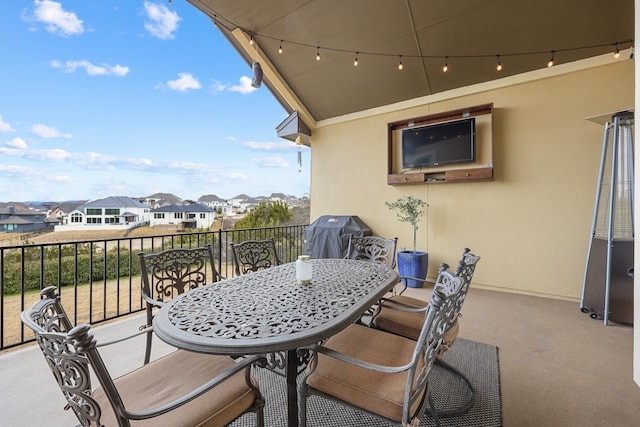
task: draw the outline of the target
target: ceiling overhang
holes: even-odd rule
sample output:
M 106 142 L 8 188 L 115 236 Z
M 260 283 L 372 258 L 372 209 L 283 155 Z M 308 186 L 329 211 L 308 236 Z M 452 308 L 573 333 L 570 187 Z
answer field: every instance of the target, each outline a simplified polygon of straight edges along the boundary
M 320 121 L 546 68 L 548 62 L 552 57 L 555 64 L 565 64 L 633 47 L 634 29 L 634 0 L 619 0 L 614 3 L 597 0 L 538 0 L 534 1 L 494 0 L 349 0 L 187 0 L 212 19 L 216 26 L 250 65 L 255 60 L 260 62 L 264 73 L 263 82 L 290 114 L 296 111 L 299 119 L 311 129 Z M 498 61 L 503 67 L 501 71 L 496 70 Z M 401 61 L 404 69 L 397 69 Z

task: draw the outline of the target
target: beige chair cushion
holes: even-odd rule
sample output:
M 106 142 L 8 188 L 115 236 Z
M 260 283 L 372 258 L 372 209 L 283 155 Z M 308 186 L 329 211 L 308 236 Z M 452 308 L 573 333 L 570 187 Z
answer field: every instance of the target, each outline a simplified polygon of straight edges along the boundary
M 384 303 L 380 312 L 374 319 L 374 326 L 379 329 L 414 340 L 417 340 L 422 328 L 424 320 L 425 312 L 409 312 L 392 309 L 395 302 L 416 307 L 424 307 L 428 304 L 422 300 L 401 295 L 392 297 Z M 385 308 L 386 304 L 390 308 Z
M 417 340 L 420 333 L 424 319 L 424 312 L 409 312 L 392 309 L 395 302 L 416 307 L 423 307 L 427 304 L 420 299 L 404 296 L 395 296 L 386 301 L 378 315 L 374 318 L 374 326 L 379 329 L 414 340 Z M 457 317 L 449 330 L 445 333 L 440 351 L 440 355 L 442 354 L 452 346 L 459 332 L 459 322 Z M 389 307 L 385 309 L 385 304 Z
M 324 355 L 319 354 L 318 366 L 315 372 L 311 374 L 307 381 L 311 387 L 363 409 L 400 422 L 402 418 L 402 407 L 407 377 L 407 372 L 394 374 L 380 373 L 352 365 Z M 368 362 L 392 366 L 399 366 L 409 363 L 417 342 L 361 325 L 353 324 L 328 340 L 324 346 Z M 419 402 L 412 409 L 413 415 Z
M 130 411 L 145 411 L 169 402 L 193 390 L 235 363 L 231 358 L 224 356 L 216 356 L 178 350 L 114 380 L 125 406 Z M 255 393 L 244 382 L 244 372 L 240 372 L 233 377 L 192 401 L 163 415 L 145 420 L 131 422 L 131 426 L 220 426 L 228 424 L 252 405 L 256 397 Z M 102 388 L 98 386 L 93 395 L 103 410 L 102 423 L 107 426 L 118 426 L 115 416 Z

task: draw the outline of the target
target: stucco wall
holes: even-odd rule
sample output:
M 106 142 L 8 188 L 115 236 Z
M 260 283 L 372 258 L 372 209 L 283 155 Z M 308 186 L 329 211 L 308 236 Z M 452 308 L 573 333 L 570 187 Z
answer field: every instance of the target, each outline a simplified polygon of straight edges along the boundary
M 628 60 L 556 74 L 535 73 L 526 81 L 520 80 L 471 88 L 468 93 L 447 99 L 441 95 L 424 99 L 424 104 L 403 108 L 403 103 L 392 110 L 321 124 L 314 132 L 312 142 L 311 221 L 321 215 L 338 214 L 357 215 L 379 235 L 399 237 L 399 247 L 410 247 L 412 238 L 410 226 L 396 221 L 395 214 L 387 209 L 384 203 L 409 194 L 425 199 L 430 206 L 418 232 L 418 250 L 428 250 L 430 257 L 429 277 L 434 277 L 439 263 L 446 262 L 454 266 L 464 246 L 483 256 L 474 278 L 474 285 L 533 294 L 580 299 L 593 210 L 604 128 L 585 118 L 632 108 L 634 104 L 634 62 Z M 484 182 L 387 186 L 387 123 L 487 103 L 493 103 L 493 141 L 494 181 Z

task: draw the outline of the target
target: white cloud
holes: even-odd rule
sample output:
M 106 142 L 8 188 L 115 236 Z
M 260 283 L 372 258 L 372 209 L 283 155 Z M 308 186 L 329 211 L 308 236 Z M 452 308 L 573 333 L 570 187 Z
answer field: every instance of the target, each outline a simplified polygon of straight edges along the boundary
M 62 7 L 61 3 L 49 0 L 34 0 L 35 7 L 33 17 L 35 20 L 44 24 L 47 31 L 59 35 L 66 36 L 82 34 L 84 31 L 83 21 L 79 19 L 75 13 L 66 11 Z
M 251 78 L 250 78 L 246 76 L 242 76 L 240 79 L 240 84 L 229 87 L 228 90 L 232 92 L 237 92 L 243 94 L 243 95 L 251 93 L 257 89 L 257 88 L 251 86 Z
M 30 176 L 38 173 L 33 169 L 28 167 L 15 165 L 7 165 L 0 163 L 0 175 L 4 176 L 15 177 L 19 177 Z
M 34 124 L 31 129 L 31 132 L 36 135 L 43 138 L 72 138 L 72 134 L 64 134 L 57 129 L 53 127 L 42 124 Z
M 91 76 L 98 75 L 110 75 L 120 77 L 127 75 L 131 69 L 127 67 L 117 64 L 113 66 L 105 64 L 101 65 L 96 65 L 86 60 L 71 60 L 63 63 L 57 60 L 52 60 L 49 65 L 54 68 L 63 68 L 65 72 L 73 73 L 79 68 L 85 69 L 86 73 Z
M 19 157 L 25 155 L 28 149 L 27 144 L 22 138 L 18 137 L 4 143 L 5 147 L 0 147 L 0 154 L 3 154 L 7 156 L 15 156 Z
M 199 81 L 189 73 L 178 73 L 178 79 L 168 81 L 166 85 L 173 90 L 180 91 L 185 92 L 183 91 L 191 90 L 200 89 L 201 85 Z
M 188 162 L 179 162 L 175 161 L 168 164 L 158 164 L 147 158 L 123 157 L 122 158 L 98 152 L 91 152 L 81 153 L 68 151 L 58 148 L 43 150 L 29 148 L 26 142 L 19 137 L 4 143 L 5 147 L 0 147 L 0 154 L 17 157 L 34 161 L 57 162 L 69 162 L 88 170 L 111 170 L 115 169 L 122 170 L 147 170 L 153 172 L 165 171 L 169 169 L 179 174 L 210 173 L 210 169 L 204 164 Z
M 168 167 L 174 170 L 180 171 L 183 173 L 200 172 L 204 172 L 208 169 L 205 165 L 197 163 L 189 162 L 180 162 L 174 161 L 169 164 Z
M 222 92 L 226 90 L 227 90 L 228 86 L 218 81 L 217 81 L 212 84 L 211 84 L 210 88 L 211 92 L 216 93 Z
M 260 167 L 271 168 L 285 168 L 289 167 L 289 163 L 280 156 L 271 156 L 267 157 L 255 158 L 250 159 L 250 162 Z
M 34 150 L 33 154 L 37 158 L 41 160 L 48 160 L 61 161 L 71 159 L 75 157 L 74 154 L 62 149 L 52 149 L 50 150 Z
M 174 33 L 178 30 L 178 23 L 183 19 L 175 12 L 170 10 L 165 6 L 149 2 L 145 2 L 144 5 L 146 17 L 150 20 L 144 23 L 144 28 L 153 36 L 164 40 L 176 38 Z
M 5 145 L 12 148 L 20 150 L 24 150 L 28 148 L 27 144 L 22 138 L 18 137 L 6 142 Z
M 259 151 L 282 152 L 286 152 L 295 151 L 298 147 L 296 144 L 290 141 L 272 142 L 267 142 L 245 141 L 242 145 L 250 150 Z
M 13 132 L 15 131 L 10 124 L 2 120 L 2 116 L 0 113 L 0 132 Z
M 50 177 L 50 180 L 54 182 L 66 183 L 70 183 L 75 181 L 75 179 L 69 176 L 57 175 L 55 175 Z

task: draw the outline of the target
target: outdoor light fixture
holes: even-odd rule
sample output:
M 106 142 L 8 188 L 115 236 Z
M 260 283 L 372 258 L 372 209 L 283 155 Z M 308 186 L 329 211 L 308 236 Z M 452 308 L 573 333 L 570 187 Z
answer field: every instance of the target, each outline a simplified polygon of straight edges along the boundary
M 254 61 L 252 65 L 253 78 L 251 84 L 254 88 L 259 88 L 261 85 L 263 77 L 263 73 L 262 69 L 260 65 L 257 61 Z
M 321 49 L 331 52 L 349 53 L 353 55 L 353 66 L 358 68 L 360 57 L 375 56 L 397 58 L 396 66 L 398 70 L 403 70 L 404 66 L 403 61 L 403 55 L 397 53 L 387 52 L 378 52 L 358 51 L 337 47 L 330 47 L 314 44 L 313 45 L 298 41 L 272 37 L 271 35 L 262 34 L 246 29 L 242 29 L 249 40 L 249 45 L 255 48 L 257 44 L 257 36 L 273 40 L 277 43 L 277 54 L 284 54 L 283 44 L 289 43 L 312 49 L 315 49 L 315 58 L 318 63 L 321 59 Z M 496 71 L 500 72 L 504 69 L 501 61 L 501 57 L 505 57 L 537 55 L 543 54 L 545 51 L 535 51 L 504 52 L 501 54 L 492 54 L 484 53 L 460 55 L 439 55 L 435 56 L 427 55 L 409 55 L 404 57 L 423 59 L 444 58 L 442 65 L 442 72 L 448 72 L 448 62 L 449 58 L 455 59 L 476 58 L 487 58 L 494 57 L 496 61 L 495 63 Z M 547 67 L 551 67 L 555 65 L 555 52 L 568 52 L 580 50 L 588 48 L 598 48 L 607 46 L 614 47 L 614 54 L 615 58 L 619 58 L 623 48 L 629 48 L 629 59 L 633 59 L 634 53 L 633 39 L 627 39 L 625 40 L 593 45 L 576 46 L 560 49 L 546 51 L 550 53 L 550 58 L 547 62 Z M 216 15 L 213 22 L 225 21 L 231 24 L 226 18 Z M 172 0 L 168 0 L 170 4 Z

